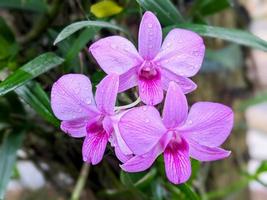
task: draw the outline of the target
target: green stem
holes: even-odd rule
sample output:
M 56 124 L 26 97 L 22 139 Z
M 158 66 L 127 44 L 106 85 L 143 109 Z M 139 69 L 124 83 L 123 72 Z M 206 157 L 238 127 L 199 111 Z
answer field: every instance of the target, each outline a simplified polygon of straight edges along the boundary
M 89 173 L 90 165 L 89 165 L 86 163 L 84 163 L 80 172 L 80 174 L 78 178 L 78 180 L 75 187 L 71 197 L 71 200 L 79 200 L 80 197 L 83 189 L 85 185 L 86 181 L 87 178 Z

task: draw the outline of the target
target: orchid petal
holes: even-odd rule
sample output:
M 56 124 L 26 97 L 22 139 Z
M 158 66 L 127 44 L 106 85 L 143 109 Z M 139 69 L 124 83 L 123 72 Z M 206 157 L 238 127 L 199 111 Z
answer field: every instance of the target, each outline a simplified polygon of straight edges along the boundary
M 150 167 L 151 167 L 154 162 L 158 156 L 163 152 L 161 151 L 156 151 L 156 148 L 142 155 L 139 155 L 135 156 L 127 161 L 127 162 L 120 166 L 124 171 L 131 172 L 138 172 L 146 170 Z
M 230 156 L 231 152 L 218 147 L 210 147 L 198 144 L 198 143 L 191 140 L 188 140 L 188 141 L 190 145 L 190 155 L 191 157 L 200 161 L 213 161 L 223 159 Z
M 125 171 L 130 172 L 138 172 L 143 171 L 149 168 L 160 154 L 162 153 L 170 141 L 173 135 L 172 132 L 166 132 L 161 138 L 159 142 L 149 151 L 146 153 L 141 155 L 137 155 L 130 159 L 125 163 L 122 166 L 121 164 L 121 168 Z
M 166 95 L 163 112 L 163 121 L 164 125 L 168 128 L 174 128 L 181 124 L 186 120 L 188 111 L 188 107 L 187 100 L 185 96 L 179 86 L 174 82 L 170 82 L 168 90 Z
M 98 113 L 93 99 L 91 82 L 86 76 L 78 74 L 68 74 L 63 76 L 53 84 L 51 94 L 51 103 L 52 109 L 57 118 L 61 120 L 74 120 L 82 118 L 86 118 L 90 119 L 95 117 Z
M 222 144 L 228 137 L 233 126 L 233 114 L 232 109 L 224 105 L 218 103 L 206 102 L 198 102 L 192 106 L 190 111 L 186 123 L 181 127 L 177 129 L 183 136 L 189 140 L 193 140 L 197 142 L 202 145 L 212 147 L 216 147 Z
M 144 80 L 146 79 L 139 79 L 138 83 L 139 93 L 141 99 L 145 104 L 150 105 L 156 105 L 163 101 L 163 91 L 161 81 L 158 79 Z
M 139 29 L 138 44 L 138 49 L 141 56 L 145 59 L 149 60 L 154 58 L 159 51 L 161 46 L 162 40 L 162 33 L 161 26 L 157 18 L 152 12 L 148 11 L 146 12 L 145 12 L 142 18 Z
M 118 145 L 114 145 L 116 146 L 114 147 L 116 156 L 122 163 L 124 163 L 131 159 L 133 156 L 132 154 L 127 155 L 123 153 L 119 146 Z
M 96 91 L 95 98 L 98 109 L 102 112 L 106 114 L 113 114 L 117 96 L 119 83 L 119 76 L 115 74 L 111 74 L 107 76 L 98 84 Z
M 98 164 L 102 159 L 104 154 L 105 150 L 108 140 L 108 136 L 104 130 L 101 131 L 96 133 L 88 133 L 83 143 L 82 151 L 83 157 L 84 162 L 91 163 L 94 165 Z
M 62 121 L 60 126 L 61 130 L 73 137 L 78 138 L 86 136 L 86 126 L 88 122 L 88 119 L 86 118 L 81 118 L 79 119 L 66 121 Z
M 162 86 L 164 90 L 167 90 L 170 82 L 173 81 L 177 83 L 183 92 L 185 94 L 189 93 L 193 91 L 197 88 L 197 85 L 192 81 L 188 78 L 181 76 L 178 75 L 174 73 L 167 69 L 163 68 L 161 70 L 161 76 Z
M 191 31 L 182 29 L 178 29 L 176 28 L 169 32 L 164 41 L 161 49 L 155 60 L 157 62 L 163 67 L 168 69 L 178 75 L 188 77 L 194 76 L 199 70 L 203 61 L 205 51 L 205 47 L 202 38 L 197 34 Z
M 119 92 L 122 92 L 128 89 L 132 88 L 136 86 L 138 82 L 137 74 L 136 70 L 138 70 L 134 67 L 130 69 L 124 73 L 119 76 Z
M 94 43 L 90 46 L 89 50 L 92 54 L 100 66 L 107 74 L 114 73 L 122 74 L 129 70 L 131 68 L 137 66 L 142 62 L 142 58 L 141 58 L 133 44 L 128 40 L 122 37 L 118 36 L 111 36 L 99 40 Z
M 191 167 L 189 155 L 189 147 L 187 143 L 183 138 L 180 143 L 175 142 L 171 142 L 167 147 L 164 152 L 164 157 L 165 169 L 167 177 L 169 181 L 175 184 L 178 184 L 186 182 L 189 178 L 191 174 Z
M 167 131 L 163 124 L 158 111 L 154 107 L 150 106 L 143 106 L 134 108 L 126 112 L 121 118 L 118 125 L 122 137 L 127 145 L 134 154 L 139 155 L 146 153 L 152 149 L 159 141 L 163 134 Z

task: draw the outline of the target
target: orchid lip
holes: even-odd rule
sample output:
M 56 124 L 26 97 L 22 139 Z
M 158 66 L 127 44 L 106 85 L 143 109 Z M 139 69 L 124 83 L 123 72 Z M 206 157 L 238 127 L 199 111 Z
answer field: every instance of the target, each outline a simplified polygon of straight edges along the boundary
M 93 122 L 88 122 L 87 126 L 86 127 L 87 133 L 95 133 L 102 132 L 104 130 L 103 125 L 104 116 L 101 115 L 96 121 L 94 119 Z
M 153 61 L 145 60 L 140 67 L 138 71 L 138 75 L 140 79 L 146 80 L 159 79 L 160 77 L 160 72 L 159 68 Z

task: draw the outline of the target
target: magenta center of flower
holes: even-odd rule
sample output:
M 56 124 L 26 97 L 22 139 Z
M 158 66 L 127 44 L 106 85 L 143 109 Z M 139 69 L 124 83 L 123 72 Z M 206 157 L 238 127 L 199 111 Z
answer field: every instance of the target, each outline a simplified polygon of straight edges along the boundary
M 160 76 L 159 70 L 155 63 L 154 63 L 151 61 L 144 61 L 142 65 L 140 66 L 138 74 L 140 79 L 150 80 L 159 78 Z
M 103 117 L 100 117 L 98 120 L 91 123 L 88 123 L 86 129 L 88 134 L 89 133 L 98 133 L 103 131 L 104 130 L 102 122 L 103 121 Z

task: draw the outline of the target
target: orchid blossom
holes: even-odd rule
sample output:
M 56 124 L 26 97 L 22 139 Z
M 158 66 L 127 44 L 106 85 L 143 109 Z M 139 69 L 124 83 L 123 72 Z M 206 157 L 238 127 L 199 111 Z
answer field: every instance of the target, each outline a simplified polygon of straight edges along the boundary
M 90 46 L 89 50 L 100 66 L 107 74 L 115 73 L 119 74 L 119 93 L 138 85 L 140 98 L 143 102 L 149 105 L 155 105 L 159 103 L 163 100 L 163 90 L 167 90 L 170 81 L 173 81 L 177 83 L 185 94 L 191 92 L 198 86 L 188 78 L 194 76 L 199 70 L 203 60 L 205 49 L 202 38 L 195 33 L 188 30 L 180 29 L 176 28 L 170 31 L 162 43 L 162 30 L 159 22 L 155 15 L 151 12 L 147 11 L 143 16 L 139 29 L 138 48 L 139 54 L 134 45 L 128 40 L 120 36 L 112 36 L 101 39 Z
M 115 151 L 118 158 L 123 161 L 127 160 L 127 155 L 124 155 L 119 147 L 117 138 L 114 134 L 113 123 L 115 114 L 114 110 L 119 83 L 119 79 L 118 75 L 112 74 L 104 78 L 97 87 L 95 98 L 93 98 L 91 82 L 86 76 L 78 74 L 68 74 L 63 76 L 53 84 L 51 95 L 51 101 L 52 109 L 57 118 L 62 120 L 60 128 L 71 136 L 76 138 L 85 137 L 82 148 L 83 160 L 88 163 L 97 164 L 101 161 L 108 141 L 111 141 L 113 146 L 115 146 Z M 131 153 L 128 148 L 124 145 L 123 141 L 120 141 L 121 146 L 124 147 L 124 152 Z
M 225 158 L 229 156 L 230 152 L 219 147 L 226 139 L 229 135 L 233 125 L 233 113 L 230 108 L 221 104 L 209 102 L 199 102 L 194 104 L 188 114 L 188 106 L 186 98 L 181 89 L 175 82 L 170 82 L 164 105 L 162 120 L 157 109 L 151 106 L 143 106 L 129 110 L 122 116 L 119 122 L 119 129 L 125 142 L 135 155 L 120 167 L 127 172 L 136 172 L 143 171 L 149 168 L 159 155 L 163 153 L 166 173 L 168 178 L 172 183 L 177 184 L 183 183 L 189 179 L 191 173 L 190 158 L 191 157 L 200 161 L 211 161 Z

